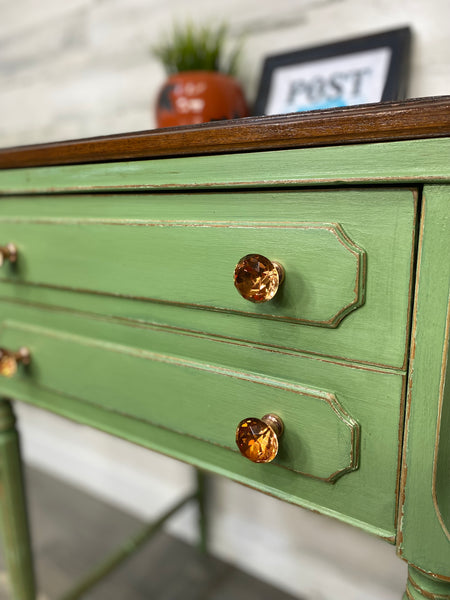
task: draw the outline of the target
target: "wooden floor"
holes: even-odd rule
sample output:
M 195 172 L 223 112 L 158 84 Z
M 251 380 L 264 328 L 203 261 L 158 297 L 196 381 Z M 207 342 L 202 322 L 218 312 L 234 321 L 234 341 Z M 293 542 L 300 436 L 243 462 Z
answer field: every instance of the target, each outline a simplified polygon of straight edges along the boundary
M 37 470 L 28 470 L 27 475 L 32 526 L 40 593 L 39 600 L 54 600 L 70 588 L 73 582 L 139 529 L 141 524 L 139 520 L 108 505 Z M 88 600 L 295 600 L 291 596 L 261 582 L 231 566 L 214 558 L 203 555 L 189 545 L 162 532 L 112 574 L 84 597 Z M 0 556 L 0 600 L 10 600 L 3 564 Z

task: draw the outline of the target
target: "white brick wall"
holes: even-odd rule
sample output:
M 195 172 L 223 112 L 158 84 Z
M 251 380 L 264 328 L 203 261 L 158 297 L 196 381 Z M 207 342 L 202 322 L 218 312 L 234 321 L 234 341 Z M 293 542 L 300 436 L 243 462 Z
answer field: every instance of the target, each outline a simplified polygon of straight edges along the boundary
M 274 53 L 410 25 L 414 35 L 410 96 L 425 96 L 449 93 L 450 46 L 448 42 L 449 0 L 232 0 L 225 3 L 199 0 L 0 0 L 0 146 L 5 146 L 153 128 L 152 104 L 165 73 L 149 54 L 149 46 L 177 20 L 188 18 L 208 22 L 223 19 L 229 22 L 233 37 L 245 33 L 245 48 L 240 76 L 250 102 L 254 99 L 264 56 Z M 308 600 L 399 600 L 406 577 L 405 565 L 395 557 L 392 546 L 337 522 L 282 503 L 226 481 L 214 479 L 212 508 L 213 548 L 218 554 Z M 154 516 L 168 500 L 190 485 L 189 468 L 109 437 L 23 406 L 20 413 L 26 459 L 144 516 Z M 188 511 L 170 526 L 175 533 L 193 539 L 193 514 Z
M 446 0 L 330 0 L 230 0 L 224 4 L 207 0 L 79 0 L 0 0 L 0 142 L 1 146 L 153 128 L 152 104 L 165 75 L 161 67 L 150 55 L 149 46 L 171 27 L 173 19 L 200 18 L 206 22 L 222 18 L 230 23 L 232 36 L 245 35 L 245 49 L 240 76 L 250 101 L 254 99 L 264 57 L 271 53 L 323 43 L 409 24 L 414 28 L 414 47 L 410 93 L 413 97 L 448 93 L 448 75 L 450 52 L 446 28 L 441 25 L 450 21 L 450 3 Z

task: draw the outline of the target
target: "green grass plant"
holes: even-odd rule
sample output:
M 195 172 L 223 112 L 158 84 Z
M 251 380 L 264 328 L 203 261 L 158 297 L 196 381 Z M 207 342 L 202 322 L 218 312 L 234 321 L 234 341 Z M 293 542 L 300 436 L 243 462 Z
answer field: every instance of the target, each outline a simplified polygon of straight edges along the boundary
M 186 71 L 198 70 L 217 71 L 232 75 L 236 74 L 242 44 L 237 44 L 231 52 L 225 53 L 225 47 L 229 28 L 223 23 L 215 27 L 209 27 L 189 22 L 183 25 L 174 23 L 171 33 L 150 49 L 152 54 L 162 62 L 168 74 Z

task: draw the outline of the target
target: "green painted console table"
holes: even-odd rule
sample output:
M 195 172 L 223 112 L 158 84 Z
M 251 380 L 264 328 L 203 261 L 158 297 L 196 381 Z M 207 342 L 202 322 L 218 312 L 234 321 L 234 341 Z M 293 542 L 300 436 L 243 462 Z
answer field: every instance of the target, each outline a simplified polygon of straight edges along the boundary
M 227 477 L 284 500 L 348 522 L 387 540 L 410 565 L 405 599 L 450 599 L 450 386 L 448 364 L 450 317 L 450 97 L 442 97 L 273 117 L 256 118 L 0 151 L 0 394 L 0 515 L 14 600 L 36 598 L 17 435 L 10 400 L 29 403 Z M 285 278 L 271 301 L 251 303 L 238 294 L 233 283 L 234 267 L 244 255 L 258 253 L 281 265 Z M 234 442 L 238 422 L 270 413 L 285 423 L 277 457 L 269 464 L 257 464 L 242 457 Z M 120 551 L 100 571 L 120 560 Z M 66 598 L 82 596 L 83 586 Z

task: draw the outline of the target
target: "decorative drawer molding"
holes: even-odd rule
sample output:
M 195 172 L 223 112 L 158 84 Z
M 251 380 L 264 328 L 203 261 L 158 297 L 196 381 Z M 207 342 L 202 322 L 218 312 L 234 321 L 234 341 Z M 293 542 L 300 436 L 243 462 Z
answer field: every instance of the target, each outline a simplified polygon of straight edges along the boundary
M 235 451 L 234 437 L 236 425 L 245 415 L 258 411 L 275 410 L 285 421 L 285 432 L 278 457 L 273 466 L 285 468 L 297 474 L 305 475 L 331 483 L 344 474 L 358 468 L 360 445 L 360 428 L 355 419 L 347 413 L 334 394 L 294 383 L 239 370 L 209 364 L 185 358 L 152 352 L 57 331 L 12 322 L 4 324 L 0 331 L 1 344 L 8 347 L 27 346 L 31 352 L 33 362 L 16 377 L 26 386 L 42 388 L 134 418 L 147 422 L 153 425 Z M 7 384 L 14 386 L 14 381 Z
M 256 223 L 205 221 L 95 220 L 54 219 L 12 220 L 5 218 L 0 221 L 8 227 L 9 236 L 19 248 L 20 261 L 0 273 L 0 278 L 35 285 L 132 298 L 154 302 L 334 328 L 347 314 L 363 304 L 365 287 L 365 253 L 345 233 L 338 223 Z M 253 248 L 261 249 L 261 253 L 276 256 L 285 267 L 286 281 L 276 299 L 264 305 L 249 304 L 237 295 L 232 284 L 232 274 L 240 253 Z
M 0 269 L 0 296 L 53 304 L 126 317 L 137 312 L 140 320 L 241 340 L 335 357 L 403 368 L 405 363 L 411 288 L 411 265 L 414 257 L 416 194 L 412 189 L 370 189 L 295 190 L 291 191 L 194 194 L 160 194 L 3 198 L 0 219 L 0 242 L 14 242 L 18 250 L 17 262 Z M 270 302 L 255 304 L 242 299 L 233 285 L 233 273 L 238 260 L 250 253 L 261 254 L 283 265 L 286 277 L 277 295 Z

